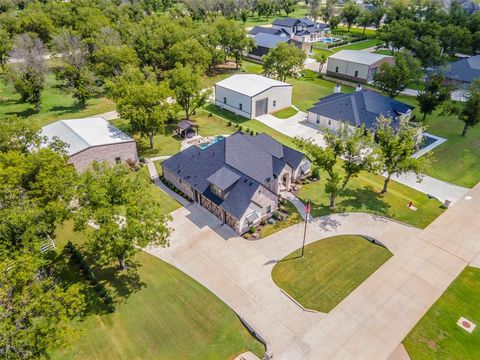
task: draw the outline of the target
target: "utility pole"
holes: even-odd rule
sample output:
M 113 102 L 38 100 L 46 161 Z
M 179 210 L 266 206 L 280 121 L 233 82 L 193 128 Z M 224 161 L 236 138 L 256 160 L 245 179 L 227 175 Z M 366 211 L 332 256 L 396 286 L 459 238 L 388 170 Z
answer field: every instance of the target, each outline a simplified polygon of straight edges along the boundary
M 305 206 L 305 211 L 306 215 L 305 222 L 303 238 L 302 248 L 301 257 L 303 257 L 304 256 L 304 252 L 306 236 L 307 225 L 309 217 L 309 215 L 311 210 L 310 205 L 310 200 L 307 200 L 307 204 Z

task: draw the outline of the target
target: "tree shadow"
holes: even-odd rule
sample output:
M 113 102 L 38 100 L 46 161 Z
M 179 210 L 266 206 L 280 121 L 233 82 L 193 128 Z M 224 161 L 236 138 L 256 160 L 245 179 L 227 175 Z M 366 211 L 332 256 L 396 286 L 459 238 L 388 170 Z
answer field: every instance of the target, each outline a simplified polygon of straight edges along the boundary
M 87 108 L 87 104 L 83 104 L 78 102 L 75 102 L 75 103 L 69 106 L 60 105 L 56 105 L 49 109 L 53 112 L 58 112 L 62 114 L 76 113 L 80 111 L 84 110 Z
M 14 111 L 6 113 L 5 115 L 10 116 L 14 116 L 14 115 L 19 117 L 26 118 L 36 114 L 38 114 L 38 112 L 33 108 L 28 108 L 22 111 Z
M 346 189 L 341 193 L 342 198 L 339 202 L 339 207 L 342 208 L 353 209 L 353 211 L 367 211 L 386 216 L 390 216 L 391 205 L 385 201 L 380 193 L 376 191 L 372 186 L 366 186 L 362 188 Z

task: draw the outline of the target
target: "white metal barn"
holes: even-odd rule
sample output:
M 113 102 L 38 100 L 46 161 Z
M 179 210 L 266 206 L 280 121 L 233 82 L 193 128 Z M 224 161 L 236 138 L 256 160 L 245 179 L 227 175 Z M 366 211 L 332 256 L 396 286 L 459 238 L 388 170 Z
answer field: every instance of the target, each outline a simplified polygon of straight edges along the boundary
M 261 115 L 278 111 L 291 106 L 292 92 L 292 85 L 262 76 L 253 74 L 236 74 L 215 84 L 215 104 L 220 107 L 242 116 L 252 119 Z
M 373 80 L 373 77 L 383 63 L 394 64 L 394 57 L 386 55 L 371 53 L 366 51 L 346 50 L 342 50 L 328 57 L 327 68 L 327 75 L 341 77 L 359 82 L 369 82 Z
M 102 118 L 98 117 L 66 120 L 61 120 L 46 126 L 42 128 L 41 135 L 46 137 L 50 141 L 54 139 L 59 139 L 67 145 L 66 151 L 69 158 L 68 163 L 74 165 L 77 171 L 81 172 L 90 166 L 93 161 L 106 161 L 113 164 L 122 161 L 130 161 L 137 162 L 138 158 L 135 140 L 124 133 Z

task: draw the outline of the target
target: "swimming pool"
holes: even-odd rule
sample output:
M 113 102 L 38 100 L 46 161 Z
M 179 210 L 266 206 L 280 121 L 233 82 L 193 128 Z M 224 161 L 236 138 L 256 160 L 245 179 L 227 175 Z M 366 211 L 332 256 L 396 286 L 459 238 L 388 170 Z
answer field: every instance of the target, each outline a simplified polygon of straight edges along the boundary
M 332 37 L 327 37 L 320 40 L 320 41 L 324 43 L 328 43 L 328 44 L 337 42 L 341 41 L 341 39 Z
M 217 135 L 219 136 L 215 136 L 214 138 L 207 142 L 203 143 L 198 146 L 201 150 L 203 150 L 212 145 L 215 144 L 220 141 L 225 139 L 225 137 L 221 135 Z

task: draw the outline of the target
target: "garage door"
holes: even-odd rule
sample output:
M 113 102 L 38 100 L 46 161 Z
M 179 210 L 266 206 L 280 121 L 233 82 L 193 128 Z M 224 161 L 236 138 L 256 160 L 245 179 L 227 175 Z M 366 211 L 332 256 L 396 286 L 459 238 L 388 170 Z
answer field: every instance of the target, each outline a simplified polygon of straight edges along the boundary
M 268 98 L 264 98 L 266 99 L 257 100 L 256 103 L 256 109 L 255 116 L 258 116 L 263 115 L 267 113 L 267 108 Z

